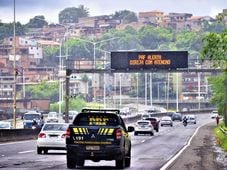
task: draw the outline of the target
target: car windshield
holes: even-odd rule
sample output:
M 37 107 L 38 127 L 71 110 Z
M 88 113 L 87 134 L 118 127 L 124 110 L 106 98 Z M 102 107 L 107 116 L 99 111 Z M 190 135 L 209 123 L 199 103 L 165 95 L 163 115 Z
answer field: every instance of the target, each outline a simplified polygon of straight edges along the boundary
M 52 112 L 54 113 L 50 113 L 49 112 L 48 117 L 57 117 L 57 113 Z
M 75 111 L 69 111 L 69 115 L 76 115 L 78 113 Z
M 43 130 L 44 131 L 67 131 L 65 130 L 69 127 L 68 126 L 67 124 L 45 124 Z
M 169 117 L 163 117 L 162 120 L 171 120 L 171 118 Z
M 31 120 L 35 119 L 39 119 L 42 117 L 38 114 L 25 114 L 24 117 L 25 120 Z
M 142 126 L 149 125 L 149 122 L 137 122 L 138 125 Z

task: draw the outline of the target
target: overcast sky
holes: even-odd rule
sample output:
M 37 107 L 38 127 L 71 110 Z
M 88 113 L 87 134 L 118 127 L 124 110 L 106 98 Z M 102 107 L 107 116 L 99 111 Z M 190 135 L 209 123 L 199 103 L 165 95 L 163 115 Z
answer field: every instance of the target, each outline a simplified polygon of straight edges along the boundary
M 16 21 L 19 21 L 23 24 L 28 23 L 30 19 L 38 15 L 44 15 L 45 19 L 49 22 L 58 22 L 58 16 L 59 12 L 69 7 L 78 7 L 79 5 L 83 5 L 88 8 L 91 16 L 103 15 L 107 15 L 114 14 L 116 11 L 125 10 L 125 9 L 136 12 L 138 15 L 138 12 L 145 12 L 155 10 L 163 11 L 166 15 L 170 12 L 187 13 L 191 13 L 195 16 L 209 16 L 214 17 L 224 9 L 227 8 L 227 0 L 16 0 L 15 10 L 16 8 Z M 14 9 L 13 0 L 0 0 L 0 20 L 5 23 L 13 22 L 13 7 Z

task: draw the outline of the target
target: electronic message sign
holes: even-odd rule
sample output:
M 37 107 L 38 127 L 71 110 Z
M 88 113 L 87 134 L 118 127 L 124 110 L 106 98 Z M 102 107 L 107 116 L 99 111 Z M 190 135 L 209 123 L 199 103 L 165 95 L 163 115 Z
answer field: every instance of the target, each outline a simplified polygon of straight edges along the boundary
M 159 69 L 163 69 L 176 70 L 179 68 L 187 68 L 188 66 L 188 52 L 186 51 L 135 51 L 119 51 L 115 52 L 111 52 L 111 69 L 114 70 L 136 70 L 134 71 L 140 70 Z

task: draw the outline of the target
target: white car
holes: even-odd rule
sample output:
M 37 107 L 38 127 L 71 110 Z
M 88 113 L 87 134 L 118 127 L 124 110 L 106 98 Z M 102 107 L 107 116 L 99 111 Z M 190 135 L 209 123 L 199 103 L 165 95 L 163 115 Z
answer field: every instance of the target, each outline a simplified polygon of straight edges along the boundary
M 0 121 L 0 129 L 12 129 L 11 123 L 9 122 L 4 121 Z
M 212 110 L 211 117 L 213 119 L 215 119 L 218 115 L 219 117 L 218 111 L 214 110 L 213 112 Z
M 192 114 L 190 115 L 185 115 L 187 119 L 187 123 L 196 124 L 197 123 L 196 120 L 196 116 Z
M 138 121 L 137 122 L 135 128 L 134 135 L 143 134 L 150 134 L 152 137 L 154 134 L 154 128 L 150 121 L 148 120 L 140 120 Z
M 49 112 L 47 118 L 47 122 L 56 122 L 57 123 L 59 121 L 58 117 L 58 113 L 56 112 Z
M 70 124 L 64 123 L 45 123 L 40 132 L 38 135 L 37 144 L 37 154 L 41 154 L 43 151 L 45 155 L 46 154 L 48 153 L 48 150 L 65 150 L 66 148 L 66 138 L 65 140 L 66 135 L 66 131 L 69 125 Z
M 166 125 L 167 126 L 173 126 L 173 122 L 171 118 L 172 117 L 167 116 L 163 116 L 165 117 L 162 117 L 160 121 L 160 125 L 162 126 Z

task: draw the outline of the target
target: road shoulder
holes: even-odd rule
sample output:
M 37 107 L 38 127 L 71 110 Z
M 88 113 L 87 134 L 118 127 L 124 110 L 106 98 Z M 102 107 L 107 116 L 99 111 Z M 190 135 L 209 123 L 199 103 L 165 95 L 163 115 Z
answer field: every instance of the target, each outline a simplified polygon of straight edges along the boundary
M 216 148 L 215 150 L 216 144 L 216 140 L 213 131 L 215 124 L 214 122 L 207 124 L 199 129 L 198 133 L 195 135 L 191 142 L 190 146 L 186 148 L 184 152 L 166 169 L 170 170 L 174 170 L 178 169 L 185 170 L 183 169 L 192 170 L 199 170 L 203 169 L 212 170 L 223 170 L 225 166 L 221 163 L 217 161 L 218 154 Z

